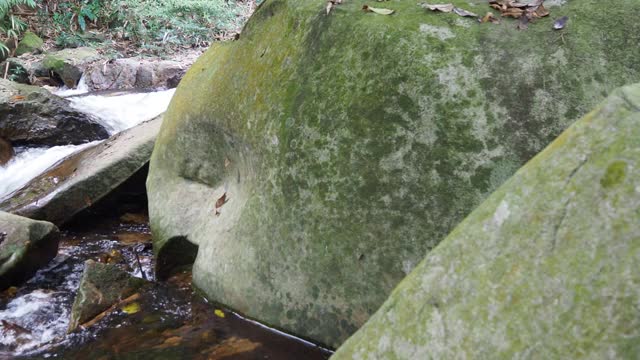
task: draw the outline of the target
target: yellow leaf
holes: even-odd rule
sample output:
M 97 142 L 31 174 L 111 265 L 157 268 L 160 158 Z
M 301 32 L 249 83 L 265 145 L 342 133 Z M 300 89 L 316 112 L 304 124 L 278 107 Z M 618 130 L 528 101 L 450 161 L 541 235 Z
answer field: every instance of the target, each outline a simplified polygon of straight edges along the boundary
M 377 8 L 364 5 L 362 9 L 368 12 L 372 12 L 383 15 L 390 15 L 394 13 L 394 10 L 383 8 Z
M 221 318 L 225 318 L 225 314 L 222 310 L 218 309 L 215 309 L 214 314 L 219 317 Z
M 123 312 L 127 313 L 128 314 L 134 314 L 140 311 L 141 309 L 139 303 L 135 302 L 133 302 L 131 303 L 126 305 L 121 308 Z

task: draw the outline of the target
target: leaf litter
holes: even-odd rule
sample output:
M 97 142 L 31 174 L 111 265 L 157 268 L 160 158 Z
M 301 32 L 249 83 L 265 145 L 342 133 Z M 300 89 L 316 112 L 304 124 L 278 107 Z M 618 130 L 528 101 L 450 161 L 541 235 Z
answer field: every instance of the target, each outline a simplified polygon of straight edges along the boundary
M 395 11 L 391 9 L 371 7 L 367 5 L 363 5 L 362 10 L 364 10 L 366 12 L 373 12 L 377 14 L 384 15 L 390 15 L 394 13 Z

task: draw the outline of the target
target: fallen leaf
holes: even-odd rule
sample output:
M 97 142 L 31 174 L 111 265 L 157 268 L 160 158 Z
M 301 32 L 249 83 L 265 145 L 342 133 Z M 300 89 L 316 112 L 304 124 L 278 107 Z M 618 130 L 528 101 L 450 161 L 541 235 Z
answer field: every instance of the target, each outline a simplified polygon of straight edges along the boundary
M 221 213 L 217 210 L 220 208 L 228 201 L 227 195 L 226 191 L 220 198 L 218 198 L 215 204 L 215 212 L 216 216 L 220 214 Z
M 140 311 L 141 309 L 140 305 L 136 302 L 132 302 L 122 307 L 121 309 L 124 313 L 129 314 L 134 314 Z
M 498 18 L 496 18 L 494 14 L 491 12 L 487 12 L 487 14 L 479 21 L 482 23 L 490 22 L 494 23 L 498 23 L 500 22 Z
M 14 102 L 21 101 L 26 99 L 26 97 L 21 95 L 15 95 L 10 98 L 10 102 Z
M 224 167 L 227 168 L 231 165 L 231 161 L 227 158 L 225 156 Z
M 457 7 L 454 7 L 453 12 L 458 15 L 464 17 L 478 17 L 478 15 L 474 13 L 468 11 Z
M 564 28 L 565 27 L 568 20 L 568 16 L 563 16 L 555 21 L 553 25 L 553 29 L 556 30 L 560 30 Z
M 326 15 L 330 15 L 329 14 L 331 11 L 334 5 L 334 2 L 332 1 L 328 1 L 326 7 Z M 225 164 L 226 166 L 226 163 Z
M 421 6 L 432 11 L 436 11 L 448 13 L 451 12 L 463 17 L 479 17 L 473 13 L 463 9 L 456 7 L 452 3 L 446 4 L 430 4 L 422 3 Z
M 361 8 L 365 11 L 368 12 L 372 12 L 383 15 L 390 15 L 394 13 L 395 11 L 391 9 L 382 8 L 378 8 L 370 7 L 366 5 L 365 5 Z
M 454 4 L 433 4 L 433 5 L 422 3 L 422 7 L 426 8 L 432 11 L 438 11 L 448 13 L 448 12 L 452 12 L 454 8 Z
M 215 315 L 221 318 L 225 318 L 225 313 L 221 310 L 219 309 L 215 309 L 214 312 Z

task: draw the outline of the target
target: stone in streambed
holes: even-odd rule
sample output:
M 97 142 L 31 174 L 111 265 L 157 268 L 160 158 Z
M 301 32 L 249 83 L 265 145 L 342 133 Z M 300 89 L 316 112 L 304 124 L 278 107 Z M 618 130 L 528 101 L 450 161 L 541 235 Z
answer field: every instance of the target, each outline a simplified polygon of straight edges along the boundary
M 573 20 L 570 33 L 552 32 L 553 18 L 540 19 L 526 31 L 516 30 L 517 21 L 506 19 L 500 24 L 483 24 L 451 14 L 429 12 L 410 0 L 384 3 L 396 11 L 391 17 L 362 12 L 360 2 L 345 1 L 326 16 L 325 1 L 265 0 L 247 23 L 238 41 L 215 44 L 193 65 L 179 86 L 167 114 L 152 157 L 148 182 L 150 218 L 157 256 L 171 259 L 176 242 L 196 244 L 199 253 L 193 266 L 194 284 L 213 299 L 258 320 L 336 348 L 382 304 L 392 290 L 457 224 L 521 166 L 614 89 L 626 83 L 640 81 L 640 24 L 635 0 L 616 1 L 616 16 L 610 16 L 611 5 L 601 1 L 571 1 L 551 9 L 554 18 L 569 14 Z M 453 3 L 465 9 L 488 7 L 486 2 L 457 0 Z M 227 200 L 216 204 L 226 190 Z
M 68 101 L 59 97 L 40 87 L 21 84 L 6 80 L 0 79 L 0 137 L 13 143 L 25 146 L 48 146 L 78 144 L 108 138 L 108 132 L 103 126 L 90 116 L 72 109 Z
M 58 249 L 59 233 L 57 227 L 50 223 L 42 221 L 36 221 L 0 211 L 0 291 L 12 286 L 17 286 L 31 277 L 40 268 L 44 266 L 55 257 Z
M 134 294 L 143 286 L 149 282 L 131 275 L 114 265 L 99 263 L 89 259 L 85 264 L 85 268 L 79 286 L 74 303 L 71 310 L 71 316 L 68 331 L 70 332 L 75 331 L 77 327 L 91 320 L 98 315 L 120 301 Z
M 39 176 L 32 180 L 22 188 L 7 196 L 0 204 L 0 209 L 31 218 L 50 221 L 58 225 L 65 223 L 82 210 L 91 206 L 127 180 L 148 163 L 162 120 L 162 115 L 154 119 L 122 132 L 99 144 L 81 151 L 62 160 Z
M 471 214 L 403 281 L 371 319 L 335 353 L 332 359 L 524 359 L 568 359 L 573 358 L 606 359 L 639 359 L 640 353 L 640 205 L 640 83 L 617 90 L 601 105 L 558 137 L 550 146 L 528 163 Z
M 87 47 L 80 47 L 78 48 L 66 49 L 50 53 L 45 56 L 42 63 L 45 68 L 57 74 L 66 86 L 70 88 L 75 88 L 83 74 L 90 64 L 103 58 L 95 49 Z

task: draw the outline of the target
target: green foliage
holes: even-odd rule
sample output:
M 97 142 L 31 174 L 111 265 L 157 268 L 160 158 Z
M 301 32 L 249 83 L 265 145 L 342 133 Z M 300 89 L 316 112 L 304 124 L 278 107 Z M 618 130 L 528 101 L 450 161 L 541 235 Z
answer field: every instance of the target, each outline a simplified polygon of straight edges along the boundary
M 114 29 L 125 39 L 129 39 L 144 45 L 154 45 L 158 46 L 173 45 L 201 45 L 221 34 L 234 31 L 241 26 L 243 12 L 247 5 L 232 1 L 214 0 L 115 0 L 106 4 L 103 10 L 103 16 L 110 28 Z
M 13 14 L 12 13 L 12 9 L 16 6 L 27 6 L 32 8 L 36 6 L 35 0 L 0 0 L 0 35 L 8 40 L 13 41 L 16 46 L 20 35 L 27 27 L 26 23 Z M 7 55 L 11 52 L 4 43 L 0 42 L 0 55 Z

